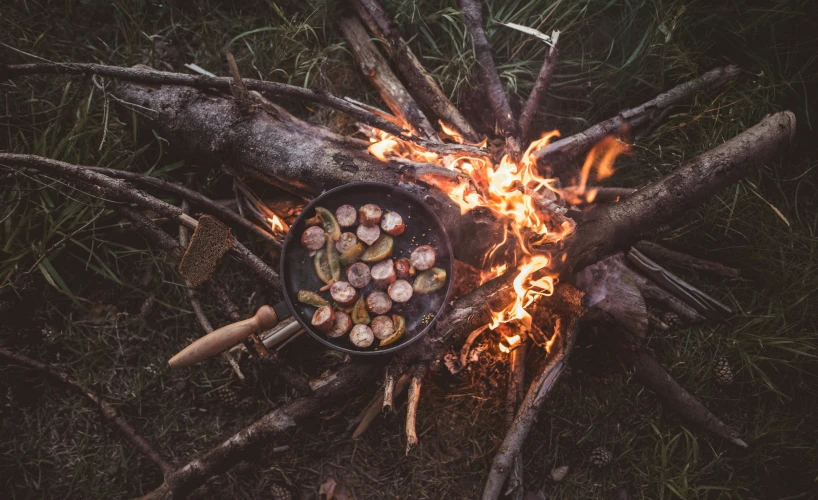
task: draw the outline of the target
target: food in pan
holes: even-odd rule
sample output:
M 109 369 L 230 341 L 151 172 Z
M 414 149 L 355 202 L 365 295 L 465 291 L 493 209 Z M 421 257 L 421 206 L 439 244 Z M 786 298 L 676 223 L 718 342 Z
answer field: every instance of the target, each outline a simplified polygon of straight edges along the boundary
M 325 284 L 318 291 L 302 290 L 298 292 L 298 302 L 317 308 L 310 321 L 314 327 L 333 339 L 347 338 L 356 348 L 384 347 L 399 341 L 406 332 L 406 319 L 402 314 L 424 315 L 424 311 L 413 305 L 413 299 L 424 305 L 420 296 L 441 291 L 449 278 L 444 268 L 436 267 L 437 253 L 430 244 L 422 244 L 414 248 L 408 256 L 394 255 L 398 246 L 395 238 L 405 237 L 408 221 L 397 211 L 381 209 L 377 204 L 365 204 L 359 207 L 345 204 L 332 211 L 322 207 L 316 207 L 314 216 L 306 220 L 307 227 L 302 234 L 301 243 L 311 254 L 316 275 Z

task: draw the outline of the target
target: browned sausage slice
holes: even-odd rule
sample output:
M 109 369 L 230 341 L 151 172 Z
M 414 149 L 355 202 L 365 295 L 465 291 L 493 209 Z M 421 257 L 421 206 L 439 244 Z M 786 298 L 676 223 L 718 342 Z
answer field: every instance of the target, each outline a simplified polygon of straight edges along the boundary
M 344 336 L 351 328 L 353 323 L 349 315 L 341 311 L 335 312 L 335 317 L 331 329 L 327 332 L 327 336 L 331 338 L 338 338 Z
M 368 310 L 374 314 L 379 315 L 385 314 L 392 308 L 392 302 L 388 295 L 384 292 L 377 291 L 370 294 L 366 299 L 366 305 Z
M 360 262 L 354 264 L 347 269 L 347 277 L 350 284 L 356 288 L 363 288 L 367 286 L 371 280 L 371 275 L 370 270 L 367 264 Z
M 342 254 L 352 247 L 358 243 L 358 238 L 354 233 L 350 232 L 344 232 L 336 243 L 336 248 L 338 252 Z
M 353 327 L 350 333 L 350 341 L 356 346 L 360 348 L 365 348 L 370 346 L 374 341 L 374 334 L 371 328 L 368 325 L 360 324 Z
M 396 236 L 403 234 L 406 227 L 400 214 L 396 212 L 389 211 L 382 216 L 381 223 L 381 227 L 383 231 L 391 235 Z
M 436 259 L 436 254 L 434 249 L 428 245 L 423 245 L 414 250 L 410 257 L 410 261 L 413 267 L 422 271 L 429 269 L 434 266 Z
M 403 303 L 408 302 L 411 298 L 413 294 L 413 287 L 407 280 L 398 280 L 388 287 L 388 295 L 394 302 Z
M 342 307 L 351 307 L 359 298 L 358 292 L 354 286 L 345 281 L 339 281 L 332 284 L 330 288 L 330 293 L 333 299 Z
M 323 229 L 317 226 L 307 228 L 302 234 L 301 242 L 304 247 L 313 251 L 321 249 L 324 245 L 326 240 L 326 235 Z
M 362 241 L 368 245 L 372 245 L 379 237 L 381 232 L 379 226 L 375 225 L 371 226 L 362 225 L 358 227 L 356 232 L 358 239 Z
M 393 261 L 390 258 L 374 264 L 371 270 L 371 275 L 376 285 L 381 288 L 386 288 L 396 280 L 396 274 Z
M 351 227 L 356 223 L 358 215 L 357 210 L 351 205 L 346 204 L 341 206 L 337 208 L 335 213 L 336 219 L 341 227 Z
M 312 325 L 321 331 L 328 332 L 331 328 L 334 321 L 335 313 L 330 306 L 323 306 L 318 308 L 314 314 L 312 320 Z
M 372 321 L 370 326 L 375 337 L 382 340 L 391 336 L 394 332 L 394 327 L 393 320 L 387 316 L 376 316 Z
M 411 267 L 411 263 L 409 259 L 405 258 L 400 258 L 395 261 L 395 270 L 397 278 L 404 280 L 409 278 L 410 274 Z
M 374 204 L 367 204 L 362 206 L 359 210 L 359 220 L 361 224 L 368 226 L 377 226 L 381 219 L 382 213 L 381 208 Z

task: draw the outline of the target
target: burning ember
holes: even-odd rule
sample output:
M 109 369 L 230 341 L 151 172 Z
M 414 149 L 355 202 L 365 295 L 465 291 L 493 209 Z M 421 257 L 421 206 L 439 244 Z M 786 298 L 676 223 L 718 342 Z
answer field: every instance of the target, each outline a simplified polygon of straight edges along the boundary
M 524 327 L 530 325 L 531 317 L 526 309 L 538 299 L 553 294 L 556 275 L 533 279 L 533 275 L 543 269 L 547 270 L 552 258 L 547 249 L 572 234 L 575 227 L 572 221 L 558 213 L 564 203 L 574 204 L 593 201 L 597 190 L 587 188 L 587 181 L 593 170 L 598 181 L 613 174 L 613 163 L 618 156 L 629 149 L 628 145 L 612 137 L 606 138 L 590 151 L 573 185 L 560 189 L 558 180 L 538 176 L 535 153 L 560 134 L 555 130 L 547 133 L 529 145 L 519 161 L 513 161 L 507 153 L 496 163 L 490 156 L 442 156 L 380 130 L 371 130 L 369 153 L 383 161 L 398 158 L 434 164 L 462 174 L 458 182 L 446 185 L 430 180 L 446 192 L 464 213 L 477 207 L 485 207 L 509 219 L 505 237 L 485 257 L 485 262 L 493 271 L 484 274 L 483 281 L 501 275 L 510 267 L 516 267 L 517 273 L 513 283 L 516 294 L 516 301 L 506 309 L 494 312 L 489 327 L 493 330 L 503 323 L 518 322 Z M 507 242 L 509 230 L 518 243 L 512 258 L 497 255 L 500 248 Z M 441 122 L 441 138 L 460 144 L 467 144 L 457 132 Z M 520 340 L 520 335 L 514 335 L 499 343 L 499 350 L 508 353 Z M 485 141 L 474 146 L 485 147 Z
M 272 233 L 276 236 L 282 236 L 287 234 L 289 228 L 287 224 L 280 218 L 276 215 L 272 213 L 272 217 L 267 218 L 270 224 Z

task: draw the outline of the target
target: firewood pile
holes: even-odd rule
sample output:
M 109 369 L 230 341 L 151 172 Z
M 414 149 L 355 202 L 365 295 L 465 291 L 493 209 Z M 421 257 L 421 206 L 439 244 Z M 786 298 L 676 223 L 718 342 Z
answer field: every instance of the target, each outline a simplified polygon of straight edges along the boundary
M 386 10 L 375 0 L 350 0 L 356 16 L 339 20 L 340 29 L 363 74 L 378 92 L 388 112 L 335 95 L 323 84 L 311 89 L 242 77 L 229 53 L 230 77 L 170 73 L 141 66 L 129 68 L 96 64 L 40 62 L 3 67 L 4 79 L 17 79 L 40 74 L 83 75 L 115 82 L 110 98 L 123 113 L 132 113 L 143 127 L 152 128 L 194 162 L 235 176 L 245 216 L 190 189 L 132 172 L 70 164 L 38 156 L 0 153 L 1 163 L 93 189 L 171 260 L 180 263 L 193 308 L 205 334 L 214 330 L 199 301 L 212 300 L 234 321 L 242 320 L 237 307 L 211 276 L 222 254 L 230 254 L 251 271 L 273 299 L 281 298 L 280 272 L 241 243 L 230 231 L 254 235 L 278 250 L 289 225 L 253 193 L 252 183 L 268 183 L 305 199 L 352 182 L 373 181 L 401 187 L 424 201 L 439 217 L 451 240 L 455 260 L 455 294 L 425 338 L 382 360 L 354 356 L 321 380 L 309 380 L 289 366 L 282 346 L 302 332 L 297 322 L 284 322 L 264 333 L 262 312 L 250 319 L 245 341 L 220 354 L 239 376 L 243 376 L 235 355 L 248 352 L 301 395 L 186 464 L 170 465 L 99 396 L 50 368 L 12 352 L 0 350 L 2 357 L 47 373 L 80 391 L 163 471 L 164 482 L 144 498 L 179 498 L 241 461 L 252 450 L 290 432 L 304 420 L 359 392 L 376 391 L 373 401 L 356 421 L 356 438 L 383 412 L 394 412 L 394 398 L 407 391 L 406 447 L 409 454 L 419 439 L 415 423 L 425 377 L 433 371 L 461 372 L 474 356 L 473 348 L 487 338 L 509 362 L 501 384 L 505 384 L 507 433 L 488 471 L 482 498 L 523 497 L 525 479 L 521 456 L 524 441 L 565 368 L 578 336 L 586 329 L 606 330 L 610 349 L 633 369 L 639 381 L 691 425 L 744 448 L 743 439 L 674 380 L 644 345 L 649 326 L 664 330 L 683 324 L 718 320 L 732 313 L 729 308 L 668 271 L 662 264 L 678 263 L 726 276 L 737 276 L 738 270 L 673 251 L 648 241 L 688 212 L 788 147 L 795 130 L 795 115 L 787 111 L 770 115 L 735 137 L 681 165 L 676 171 L 639 189 L 603 188 L 592 183 L 612 175 L 616 157 L 629 151 L 628 135 L 661 122 L 675 106 L 702 92 L 719 91 L 742 76 L 735 66 L 719 67 L 570 137 L 560 137 L 558 130 L 539 133 L 531 128 L 554 71 L 559 72 L 559 32 L 538 35 L 549 47 L 533 90 L 518 117 L 512 110 L 502 86 L 485 32 L 480 3 L 475 0 L 459 0 L 477 58 L 477 75 L 496 125 L 497 138 L 483 138 L 446 96 L 415 55 Z M 343 136 L 296 118 L 279 105 L 295 98 L 351 116 L 366 139 Z M 526 355 L 538 348 L 548 353 L 535 373 L 526 373 Z M 169 235 L 146 212 L 179 223 L 179 236 Z M 172 191 L 187 201 L 174 207 L 151 193 Z M 196 219 L 189 214 L 191 205 L 208 214 Z M 208 262 L 205 267 L 189 262 L 198 255 Z M 720 379 L 730 379 L 729 367 L 720 369 Z

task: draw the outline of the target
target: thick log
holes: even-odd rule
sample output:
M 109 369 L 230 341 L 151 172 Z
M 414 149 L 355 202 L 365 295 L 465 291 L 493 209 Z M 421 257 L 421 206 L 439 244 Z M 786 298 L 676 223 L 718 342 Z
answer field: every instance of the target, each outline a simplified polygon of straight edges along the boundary
M 575 158 L 589 149 L 608 135 L 614 134 L 626 127 L 633 129 L 661 116 L 665 110 L 689 100 L 697 93 L 706 89 L 718 89 L 738 78 L 741 70 L 737 67 L 731 65 L 714 69 L 691 81 L 683 83 L 639 106 L 621 111 L 618 115 L 595 125 L 582 132 L 551 143 L 535 153 L 539 165 L 545 166 L 556 163 L 563 163 Z
M 413 96 L 434 113 L 447 125 L 452 127 L 460 133 L 467 142 L 475 143 L 480 142 L 481 138 L 466 119 L 445 95 L 435 80 L 425 69 L 401 35 L 397 25 L 377 0 L 349 0 L 352 6 L 372 33 L 385 42 L 384 46 L 387 52 L 395 60 L 395 65 L 405 80 L 408 90 Z
M 344 37 L 354 54 L 362 73 L 378 91 L 382 99 L 395 115 L 400 117 L 411 126 L 416 134 L 427 139 L 435 141 L 439 140 L 436 131 L 413 98 L 390 68 L 388 63 L 368 36 L 364 27 L 356 18 L 348 17 L 340 20 L 339 25 Z
M 579 270 L 650 236 L 670 224 L 720 190 L 736 181 L 752 169 L 758 168 L 789 144 L 794 136 L 796 121 L 793 112 L 785 111 L 768 116 L 759 123 L 735 137 L 685 163 L 675 171 L 637 191 L 618 203 L 601 206 L 588 212 L 567 245 L 565 253 L 567 257 L 565 269 Z
M 461 216 L 460 208 L 438 188 L 420 186 L 412 181 L 436 169 L 451 172 L 429 164 L 421 170 L 416 165 L 380 161 L 363 149 L 352 148 L 344 137 L 305 123 L 275 105 L 250 113 L 243 113 L 233 100 L 186 87 L 174 86 L 151 87 L 140 84 L 119 82 L 113 92 L 120 101 L 127 103 L 144 125 L 153 129 L 177 148 L 185 152 L 187 158 L 204 166 L 220 168 L 224 165 L 236 174 L 266 181 L 301 196 L 312 196 L 343 184 L 365 181 L 381 182 L 405 188 L 428 203 L 441 219 L 451 239 L 458 259 L 480 267 L 484 254 L 502 238 L 496 216 L 487 209 L 480 208 Z

